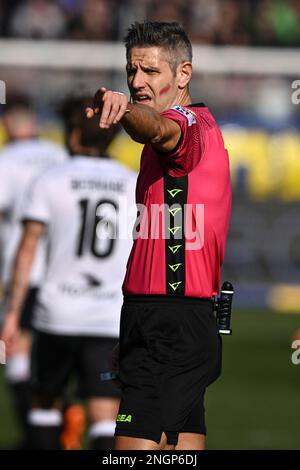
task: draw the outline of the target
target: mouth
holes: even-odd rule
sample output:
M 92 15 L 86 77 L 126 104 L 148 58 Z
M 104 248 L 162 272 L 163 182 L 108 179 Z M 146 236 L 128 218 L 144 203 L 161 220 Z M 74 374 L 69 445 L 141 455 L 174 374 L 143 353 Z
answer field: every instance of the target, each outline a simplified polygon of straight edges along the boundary
M 149 95 L 142 94 L 140 95 L 134 95 L 133 99 L 135 103 L 144 104 L 149 104 L 151 101 L 151 99 Z

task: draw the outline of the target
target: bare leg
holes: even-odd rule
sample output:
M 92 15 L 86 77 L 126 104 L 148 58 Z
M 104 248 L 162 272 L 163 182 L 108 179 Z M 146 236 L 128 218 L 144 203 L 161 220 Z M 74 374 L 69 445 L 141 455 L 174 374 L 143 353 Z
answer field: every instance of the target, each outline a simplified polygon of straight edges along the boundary
M 175 450 L 205 450 L 205 436 L 204 434 L 194 433 L 179 433 L 178 442 L 176 446 L 175 445 Z
M 166 437 L 163 432 L 161 440 L 159 444 L 154 441 L 146 439 L 132 437 L 124 436 L 116 436 L 114 450 L 174 450 L 174 445 L 166 445 Z
M 115 422 L 119 407 L 119 400 L 115 398 L 100 398 L 97 397 L 88 399 L 87 407 L 90 418 L 92 423 L 103 420 L 107 421 L 111 421 Z

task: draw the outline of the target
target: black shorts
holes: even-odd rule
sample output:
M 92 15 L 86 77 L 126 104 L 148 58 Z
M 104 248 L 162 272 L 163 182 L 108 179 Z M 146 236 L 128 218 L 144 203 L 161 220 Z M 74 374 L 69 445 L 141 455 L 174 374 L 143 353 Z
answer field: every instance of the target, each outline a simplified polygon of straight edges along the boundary
M 100 377 L 100 373 L 105 372 L 109 370 L 109 356 L 117 342 L 117 338 L 59 335 L 37 332 L 34 338 L 34 342 L 32 354 L 32 383 L 34 392 L 38 397 L 42 397 L 50 401 L 59 398 L 63 397 L 70 380 L 76 378 L 78 386 L 78 396 L 82 398 L 103 397 L 120 398 L 120 390 L 110 381 L 101 382 Z
M 38 292 L 39 289 L 36 287 L 32 287 L 30 288 L 29 288 L 26 296 L 21 314 L 20 321 L 20 328 L 23 330 L 33 330 L 32 322 L 33 320 L 33 312 L 35 305 Z
M 124 301 L 121 314 L 120 343 L 120 378 L 122 385 L 122 396 L 115 435 L 128 436 L 153 440 L 159 443 L 163 431 L 167 436 L 169 444 L 177 444 L 178 433 L 185 432 L 206 433 L 204 414 L 204 395 L 206 387 L 220 376 L 221 368 L 221 339 L 217 329 L 212 301 L 208 299 L 156 296 L 127 296 Z

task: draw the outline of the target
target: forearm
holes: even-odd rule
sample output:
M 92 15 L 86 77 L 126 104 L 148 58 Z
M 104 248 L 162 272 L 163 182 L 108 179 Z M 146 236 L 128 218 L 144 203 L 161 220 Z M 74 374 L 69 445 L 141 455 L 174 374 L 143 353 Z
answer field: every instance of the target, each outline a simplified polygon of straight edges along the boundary
M 40 238 L 44 231 L 44 225 L 37 222 L 29 222 L 25 225 L 22 238 L 15 259 L 8 296 L 7 313 L 13 313 L 19 317 L 21 313 L 29 285 L 31 271 Z
M 100 114 L 99 127 L 105 129 L 120 122 L 126 131 L 135 141 L 145 144 L 150 144 L 160 152 L 170 152 L 176 147 L 181 135 L 181 128 L 179 124 L 171 119 L 167 119 L 152 107 L 144 104 L 129 104 L 126 96 L 122 93 L 110 91 L 102 86 L 95 95 L 93 108 L 86 108 L 86 115 L 89 120 L 96 115 Z
M 137 104 L 128 104 L 127 107 L 128 111 L 123 117 L 121 121 L 122 125 L 126 131 L 132 138 L 134 140 L 140 143 L 146 144 L 147 143 L 156 143 L 161 138 L 162 134 L 162 119 L 159 113 L 154 109 L 148 106 Z
M 30 276 L 32 266 L 35 252 L 27 250 L 23 242 L 20 246 L 15 259 L 11 281 L 8 294 L 8 299 L 7 312 L 13 313 L 20 317 L 22 309 L 24 303 L 28 288 L 29 284 Z

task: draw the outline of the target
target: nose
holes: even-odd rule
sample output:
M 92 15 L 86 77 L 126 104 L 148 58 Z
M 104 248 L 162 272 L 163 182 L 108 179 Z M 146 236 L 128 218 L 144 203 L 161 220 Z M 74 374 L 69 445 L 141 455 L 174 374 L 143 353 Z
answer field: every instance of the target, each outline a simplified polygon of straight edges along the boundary
M 142 70 L 137 70 L 134 75 L 131 85 L 133 88 L 133 89 L 137 90 L 142 89 L 145 85 L 145 75 Z

